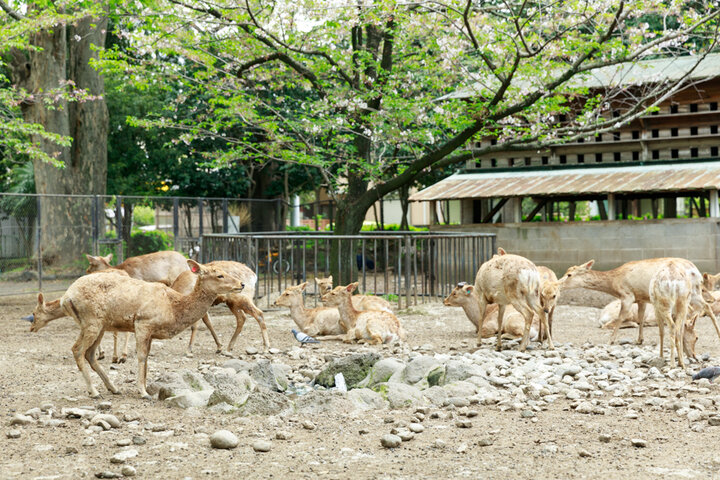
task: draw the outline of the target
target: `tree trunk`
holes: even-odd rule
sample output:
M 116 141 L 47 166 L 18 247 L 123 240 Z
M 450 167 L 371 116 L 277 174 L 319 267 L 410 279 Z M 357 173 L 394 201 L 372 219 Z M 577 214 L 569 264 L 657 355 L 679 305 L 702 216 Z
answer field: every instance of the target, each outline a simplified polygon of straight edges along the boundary
M 95 48 L 104 46 L 107 20 L 86 17 L 72 25 L 55 25 L 52 29 L 42 30 L 32 36 L 31 44 L 40 48 L 32 52 L 14 52 L 12 66 L 13 82 L 33 96 L 21 106 L 25 122 L 40 124 L 48 131 L 73 138 L 72 146 L 64 148 L 38 137 L 31 139 L 40 145 L 45 152 L 63 162 L 64 168 L 60 169 L 40 161 L 34 163 L 36 192 L 43 194 L 106 194 L 108 111 L 103 97 L 104 89 L 103 81 L 98 72 L 89 65 L 89 59 L 98 57 Z M 43 257 L 46 263 L 63 265 L 74 262 L 90 249 L 91 231 L 87 219 L 90 213 L 91 199 L 48 198 L 41 202 L 42 237 Z M 83 89 L 92 98 L 77 102 L 70 102 L 58 95 L 51 98 L 52 92 L 65 87 Z M 51 100 L 51 108 L 47 108 L 44 100 Z
M 368 182 L 362 178 L 362 173 L 349 172 L 347 194 L 337 202 L 337 216 L 334 233 L 336 235 L 356 235 L 361 231 L 367 210 L 371 207 L 373 203 L 359 203 L 359 199 L 363 198 L 363 194 L 367 192 Z M 357 274 L 357 253 L 354 241 L 345 240 L 332 241 L 330 253 L 330 268 L 336 285 L 346 285 L 355 281 Z
M 400 230 L 405 231 L 409 230 L 408 214 L 409 204 L 409 185 L 405 185 L 400 188 L 401 215 L 401 219 Z

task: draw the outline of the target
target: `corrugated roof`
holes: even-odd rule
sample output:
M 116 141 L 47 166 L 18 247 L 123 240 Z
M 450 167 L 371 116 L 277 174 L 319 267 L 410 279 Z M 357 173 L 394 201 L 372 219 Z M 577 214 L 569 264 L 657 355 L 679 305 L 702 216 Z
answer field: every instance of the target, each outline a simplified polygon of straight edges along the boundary
M 565 196 L 595 194 L 602 195 L 610 193 L 666 192 L 713 189 L 720 189 L 720 161 L 713 162 L 593 168 L 575 168 L 559 170 L 549 170 L 455 174 L 425 189 L 410 196 L 410 201 L 424 201 L 475 198 L 497 198 L 527 196 Z
M 626 85 L 653 83 L 669 80 L 679 80 L 700 58 L 696 56 L 684 56 L 660 59 L 647 60 L 604 67 L 585 73 L 574 76 L 569 82 L 569 86 L 581 86 L 593 88 L 604 87 L 614 87 Z M 477 82 L 441 97 L 437 101 L 449 99 L 461 99 L 474 97 L 489 88 L 497 88 L 497 80 L 492 74 L 485 77 L 476 77 Z M 697 80 L 716 77 L 720 75 L 720 54 L 709 54 L 700 63 L 687 80 Z M 516 85 L 531 84 L 519 78 Z

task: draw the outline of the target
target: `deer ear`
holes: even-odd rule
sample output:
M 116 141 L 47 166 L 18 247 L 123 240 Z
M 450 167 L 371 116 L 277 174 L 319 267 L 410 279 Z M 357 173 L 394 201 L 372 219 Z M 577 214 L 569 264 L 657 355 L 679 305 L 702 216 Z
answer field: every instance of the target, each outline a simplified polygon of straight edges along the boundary
M 331 284 L 333 281 L 333 276 L 331 275 L 327 277 L 327 279 Z
M 95 259 L 95 257 L 91 255 L 87 254 L 85 254 L 85 255 L 87 259 L 90 263 L 94 263 L 93 262 Z
M 37 296 L 38 304 L 39 305 L 45 304 L 44 303 L 44 298 L 42 293 L 38 293 L 38 298 Z
M 112 260 L 113 258 L 113 254 L 111 253 L 102 258 L 109 264 Z
M 189 267 L 191 272 L 197 274 L 201 271 L 202 267 L 199 263 L 191 259 L 188 259 L 187 262 L 188 267 Z
M 497 252 L 498 255 L 506 255 L 507 253 L 502 247 L 498 247 Z
M 582 266 L 588 269 L 591 269 L 594 264 L 595 260 L 593 259 L 592 259 Z
M 474 286 L 470 285 L 465 285 L 463 291 L 464 289 L 465 294 L 469 296 L 470 295 L 471 295 L 474 289 Z
M 298 286 L 301 287 L 301 290 L 305 290 L 307 286 L 308 282 L 304 282 Z

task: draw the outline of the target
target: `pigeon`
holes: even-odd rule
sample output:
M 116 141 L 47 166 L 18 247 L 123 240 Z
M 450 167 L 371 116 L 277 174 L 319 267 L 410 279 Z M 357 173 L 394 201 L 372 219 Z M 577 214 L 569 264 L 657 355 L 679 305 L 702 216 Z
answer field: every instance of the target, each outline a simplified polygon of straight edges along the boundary
M 312 337 L 311 337 L 304 333 L 295 329 L 291 330 L 294 336 L 301 344 L 302 345 L 308 343 L 319 343 L 319 341 Z
M 720 375 L 720 367 L 706 367 L 701 370 L 692 377 L 693 380 L 698 380 L 703 378 L 707 378 L 711 382 Z

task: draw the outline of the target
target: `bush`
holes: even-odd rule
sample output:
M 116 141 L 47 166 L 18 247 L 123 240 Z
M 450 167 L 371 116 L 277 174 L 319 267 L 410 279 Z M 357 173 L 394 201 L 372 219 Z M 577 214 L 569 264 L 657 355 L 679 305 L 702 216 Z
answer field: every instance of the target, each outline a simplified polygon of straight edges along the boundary
M 151 225 L 155 223 L 155 212 L 153 208 L 149 206 L 138 205 L 133 208 L 133 223 L 138 226 L 144 226 Z
M 131 238 L 128 244 L 127 252 L 126 256 L 136 256 L 163 250 L 173 250 L 173 243 L 168 234 L 160 230 L 154 230 L 152 231 L 135 231 L 131 234 Z

